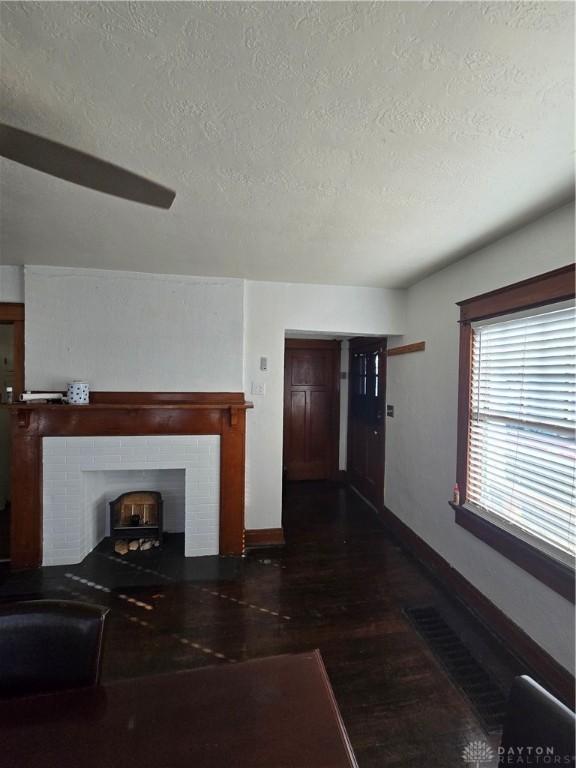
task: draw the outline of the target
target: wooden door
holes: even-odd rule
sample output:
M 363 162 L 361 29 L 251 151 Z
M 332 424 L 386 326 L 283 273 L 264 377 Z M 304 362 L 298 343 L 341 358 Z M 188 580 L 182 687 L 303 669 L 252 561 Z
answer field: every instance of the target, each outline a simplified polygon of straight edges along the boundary
M 339 392 L 340 342 L 330 341 L 288 339 L 286 343 L 285 359 L 284 414 L 284 469 L 287 480 L 315 480 L 335 478 L 338 471 L 339 433 Z
M 12 327 L 12 333 L 13 361 L 12 368 L 13 368 L 11 384 L 13 388 L 13 396 L 14 402 L 18 401 L 20 395 L 24 390 L 24 304 L 18 303 L 0 303 L 0 324 Z
M 347 471 L 349 483 L 379 510 L 383 504 L 385 443 L 386 339 L 351 339 L 350 344 L 348 441 L 348 462 Z
M 6 395 L 6 387 L 12 387 L 12 395 L 15 403 L 24 389 L 24 305 L 17 303 L 0 303 L 0 409 L 0 562 L 10 558 L 10 513 L 11 483 L 10 477 L 11 451 L 10 421 L 8 407 L 2 401 Z

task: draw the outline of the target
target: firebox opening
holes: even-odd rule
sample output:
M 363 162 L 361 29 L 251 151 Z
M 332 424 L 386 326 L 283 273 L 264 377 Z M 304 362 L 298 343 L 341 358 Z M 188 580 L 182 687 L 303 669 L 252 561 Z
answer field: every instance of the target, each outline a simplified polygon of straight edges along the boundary
M 109 504 L 110 512 L 110 535 L 114 543 L 115 551 L 119 554 L 124 554 L 129 551 L 144 550 L 160 546 L 162 541 L 163 527 L 163 504 L 162 495 L 157 491 L 131 491 L 122 494 Z

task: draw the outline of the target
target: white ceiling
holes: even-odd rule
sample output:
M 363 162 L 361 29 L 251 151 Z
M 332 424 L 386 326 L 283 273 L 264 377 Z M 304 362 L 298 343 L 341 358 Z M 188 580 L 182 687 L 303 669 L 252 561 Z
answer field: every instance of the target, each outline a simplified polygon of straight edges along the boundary
M 168 213 L 80 188 L 2 160 L 2 262 L 31 263 L 358 285 L 402 286 L 572 196 L 573 177 L 573 4 L 569 2 L 193 3 L 26 2 L 1 4 L 2 84 L 0 115 L 4 121 L 99 155 L 176 189 L 176 203 Z

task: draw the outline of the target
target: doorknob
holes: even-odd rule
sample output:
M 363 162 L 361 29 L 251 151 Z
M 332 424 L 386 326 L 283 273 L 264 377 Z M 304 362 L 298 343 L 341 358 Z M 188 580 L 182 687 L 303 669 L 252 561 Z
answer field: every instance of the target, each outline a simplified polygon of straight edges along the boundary
M 373 433 L 374 435 L 378 435 L 378 431 L 376 430 L 374 430 Z

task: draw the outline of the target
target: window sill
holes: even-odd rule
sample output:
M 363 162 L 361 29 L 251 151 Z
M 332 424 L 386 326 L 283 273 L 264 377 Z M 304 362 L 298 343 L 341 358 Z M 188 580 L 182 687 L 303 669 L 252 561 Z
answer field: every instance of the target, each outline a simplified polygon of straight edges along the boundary
M 521 539 L 463 506 L 449 502 L 455 513 L 455 522 L 524 570 L 569 601 L 575 603 L 575 577 L 573 569 L 537 549 Z

